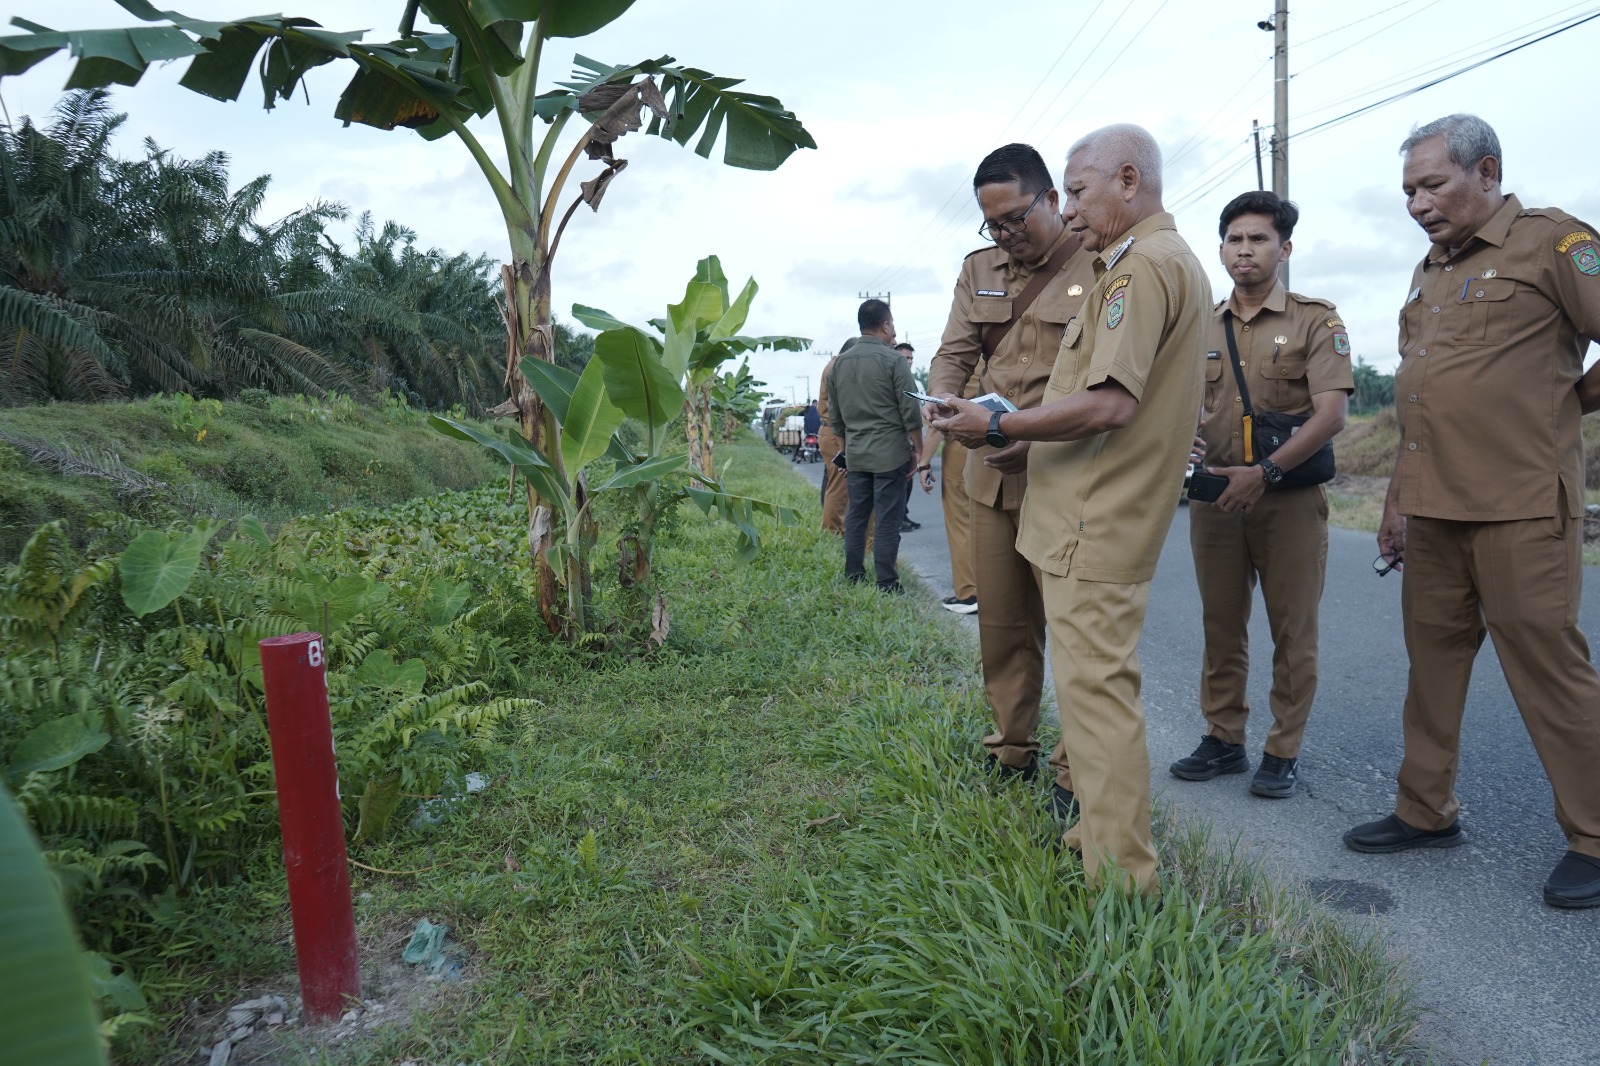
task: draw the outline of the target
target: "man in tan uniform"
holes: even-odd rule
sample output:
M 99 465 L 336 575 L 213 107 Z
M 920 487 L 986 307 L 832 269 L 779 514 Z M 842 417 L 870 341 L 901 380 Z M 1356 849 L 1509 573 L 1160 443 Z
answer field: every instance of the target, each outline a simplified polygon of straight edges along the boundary
M 828 378 L 836 360 L 836 355 L 823 368 L 817 403 L 822 420 L 818 435 L 818 443 L 823 462 L 822 512 L 821 527 L 823 531 L 841 535 L 844 531 L 844 518 L 848 503 L 848 495 L 846 471 L 836 466 L 833 460 L 843 448 L 843 441 L 829 423 L 829 393 Z M 853 336 L 841 346 L 838 354 L 842 355 L 857 342 Z
M 1137 650 L 1155 566 L 1174 513 L 1201 399 L 1212 296 L 1204 270 L 1161 204 L 1161 152 L 1147 130 L 1116 124 L 1091 133 L 1073 146 L 1067 158 L 1065 219 L 1095 258 L 1096 281 L 1067 329 L 1040 408 L 992 415 L 977 404 L 951 398 L 955 412 L 933 424 L 961 439 L 981 438 L 1001 448 L 1013 439 L 1034 441 L 1017 547 L 1041 570 L 1053 672 L 1062 713 L 1062 740 L 1050 762 L 1059 771 L 1069 759 L 1082 816 L 1064 835 L 1064 844 L 1081 852 L 1088 884 L 1131 882 L 1148 895 L 1160 892 L 1150 820 L 1149 774 Z
M 960 396 L 975 375 L 982 393 L 995 392 L 1022 409 L 1039 406 L 1066 326 L 1093 282 L 1091 255 L 1081 254 L 1079 238 L 1067 230 L 1047 166 L 1032 146 L 1011 143 L 988 154 L 976 171 L 973 190 L 986 219 L 980 232 L 994 244 L 967 255 L 956 283 L 950 316 L 930 371 L 929 394 Z M 993 769 L 1031 779 L 1037 774 L 1037 728 L 1044 673 L 1045 617 L 1037 570 L 1015 548 L 1027 481 L 1028 441 L 1020 441 L 1000 450 L 983 443 L 981 432 L 963 470 L 966 492 L 971 502 L 971 533 L 985 689 L 995 713 L 996 731 L 983 739 Z M 1071 795 L 1057 796 L 1057 807 L 1070 803 Z M 1032 301 L 1025 309 L 1018 305 L 1026 294 Z M 928 404 L 924 413 L 931 416 L 939 409 Z
M 1278 487 L 1286 471 L 1294 470 L 1343 428 L 1353 381 L 1348 334 L 1332 302 L 1285 291 L 1278 268 L 1290 258 L 1298 208 L 1270 192 L 1252 191 L 1237 197 L 1223 209 L 1219 226 L 1222 262 L 1234 283 L 1232 295 L 1215 306 L 1207 354 L 1202 431 L 1209 471 L 1228 477 L 1228 487 L 1214 503 L 1195 501 L 1190 505 L 1190 537 L 1204 620 L 1205 647 L 1200 700 L 1208 731 L 1194 753 L 1170 765 L 1173 776 L 1197 781 L 1247 770 L 1246 740 L 1249 618 L 1255 586 L 1260 581 L 1273 638 L 1272 726 L 1251 790 L 1255 795 L 1286 799 L 1297 789 L 1299 749 L 1317 686 L 1318 615 L 1326 568 L 1328 504 L 1323 486 Z M 1229 352 L 1229 323 L 1253 410 L 1309 417 L 1272 456 L 1246 464 L 1242 396 Z
M 953 595 L 942 600 L 942 606 L 956 614 L 973 614 L 978 610 L 974 547 L 972 539 L 972 502 L 965 486 L 965 469 L 971 451 L 959 442 L 936 431 L 930 431 L 929 449 L 939 446 L 938 441 L 943 441 L 941 452 L 941 500 L 950 558 Z M 981 393 L 980 376 L 974 375 L 960 395 L 969 399 Z
M 1453 786 L 1458 768 L 1460 726 L 1471 667 L 1486 632 L 1492 636 L 1504 675 L 1553 788 L 1556 817 L 1569 847 L 1543 886 L 1546 903 L 1564 908 L 1600 906 L 1600 680 L 1577 622 L 1580 600 L 1584 467 L 1580 415 L 1600 408 L 1600 369 L 1582 370 L 1588 344 L 1600 336 L 1600 250 L 1591 227 L 1558 209 L 1528 209 L 1501 191 L 1501 151 L 1494 130 L 1476 116 L 1456 114 L 1415 129 L 1402 145 L 1407 208 L 1434 245 L 1416 269 L 1400 321 L 1401 363 L 1394 382 L 1401 437 L 1378 536 L 1380 555 L 1404 565 L 1402 611 L 1411 674 L 1403 711 L 1404 749 L 1394 814 L 1348 831 L 1343 840 L 1354 850 L 1372 852 L 1454 846 L 1463 840 Z

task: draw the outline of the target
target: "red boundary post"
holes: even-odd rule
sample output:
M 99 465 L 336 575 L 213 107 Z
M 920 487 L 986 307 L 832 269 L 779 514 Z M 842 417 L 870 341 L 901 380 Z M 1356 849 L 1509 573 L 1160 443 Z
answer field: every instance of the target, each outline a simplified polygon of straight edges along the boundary
M 360 999 L 359 971 L 350 886 L 327 689 L 324 647 L 320 633 L 303 632 L 259 641 L 294 937 L 305 1017 L 312 1022 L 338 1018 L 346 1008 L 348 999 Z

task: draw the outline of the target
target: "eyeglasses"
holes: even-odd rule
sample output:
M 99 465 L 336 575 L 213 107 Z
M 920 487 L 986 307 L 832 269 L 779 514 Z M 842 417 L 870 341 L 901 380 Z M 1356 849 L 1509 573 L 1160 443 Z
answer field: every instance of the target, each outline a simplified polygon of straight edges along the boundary
M 1030 213 L 1044 195 L 1049 191 L 1048 187 L 1040 190 L 1023 214 L 1014 218 L 1003 220 L 997 224 L 986 221 L 979 228 L 980 237 L 997 243 L 1000 239 L 1015 237 L 1023 231 Z
M 1381 577 L 1386 575 L 1401 565 L 1404 557 L 1398 553 L 1391 557 L 1380 555 L 1372 563 L 1375 574 Z

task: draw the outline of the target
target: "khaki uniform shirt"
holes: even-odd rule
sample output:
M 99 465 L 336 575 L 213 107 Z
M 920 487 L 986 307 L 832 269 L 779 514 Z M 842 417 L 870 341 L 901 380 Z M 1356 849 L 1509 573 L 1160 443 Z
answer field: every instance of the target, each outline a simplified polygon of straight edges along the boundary
M 1093 581 L 1140 583 L 1150 581 L 1175 510 L 1202 398 L 1206 346 L 1213 302 L 1207 275 L 1166 212 L 1139 222 L 1094 259 L 1097 280 L 1078 315 L 1069 324 L 1043 398 L 1044 405 L 1114 379 L 1138 401 L 1136 412 L 1125 427 L 1071 442 L 1035 442 L 1029 452 L 1029 488 L 1023 506 L 1017 549 L 1044 572 Z
M 1413 273 L 1413 287 L 1400 315 L 1400 364 L 1394 392 L 1402 431 L 1396 471 L 1399 482 L 1399 510 L 1402 515 L 1466 521 L 1503 521 L 1555 516 L 1563 488 L 1571 518 L 1582 513 L 1585 480 L 1580 429 L 1581 409 L 1575 389 L 1590 339 L 1600 338 L 1600 247 L 1591 228 L 1559 209 L 1524 209 L 1513 195 L 1455 255 L 1435 245 Z
M 920 406 L 908 393 L 917 386 L 902 354 L 876 338 L 862 337 L 849 351 L 834 358 L 826 383 L 829 391 L 831 428 L 842 438 L 848 471 L 855 472 L 885 473 L 905 467 L 912 456 L 909 432 L 920 432 L 922 421 Z
M 821 428 L 826 429 L 831 429 L 830 414 L 830 396 L 828 380 L 838 357 L 834 355 L 825 365 L 822 371 L 818 392 L 817 403 L 818 409 L 822 419 Z
M 1028 265 L 1015 260 L 997 244 L 967 255 L 956 284 L 950 314 L 939 349 L 931 363 L 928 393 L 961 395 L 970 378 L 979 378 L 979 394 L 993 392 L 1008 398 L 1019 410 L 1039 406 L 1067 323 L 1078 310 L 1094 279 L 1091 256 L 1081 251 L 1074 253 L 1007 334 L 989 360 L 982 359 L 982 332 L 988 325 L 1007 322 L 1012 316 L 1012 302 L 1064 241 L 1076 239 L 1065 228 L 1060 238 L 1036 261 Z M 985 446 L 970 451 L 965 474 L 969 497 L 993 508 L 1020 508 L 1027 481 L 1027 472 L 1005 475 L 982 462 L 995 449 Z
M 1313 413 L 1312 396 L 1322 392 L 1354 390 L 1349 336 L 1333 302 L 1286 291 L 1280 282 L 1252 318 L 1242 320 L 1234 294 L 1216 305 L 1213 313 L 1206 362 L 1204 410 L 1207 465 L 1216 466 L 1244 466 L 1242 400 L 1228 352 L 1223 313 L 1233 314 L 1235 337 L 1253 408 L 1307 417 Z

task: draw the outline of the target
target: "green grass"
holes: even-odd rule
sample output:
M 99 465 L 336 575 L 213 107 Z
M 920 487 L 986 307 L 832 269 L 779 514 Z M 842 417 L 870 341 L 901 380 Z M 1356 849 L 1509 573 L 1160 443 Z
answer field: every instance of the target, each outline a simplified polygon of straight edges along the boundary
M 734 489 L 805 509 L 804 527 L 764 531 L 765 551 L 750 565 L 733 561 L 733 532 L 688 510 L 659 553 L 674 621 L 666 648 L 631 662 L 550 645 L 533 629 L 531 613 L 495 615 L 516 644 L 523 694 L 538 700 L 482 759 L 493 786 L 434 827 L 405 829 L 351 857 L 399 875 L 352 870 L 369 990 L 385 995 L 382 970 L 419 916 L 447 922 L 468 952 L 467 982 L 443 989 L 412 1019 L 336 1043 L 309 1031 L 238 1051 L 268 1062 L 521 1062 L 1384 1062 L 1403 1050 L 1415 1011 L 1381 949 L 1190 827 L 1164 827 L 1164 907 L 1084 890 L 1077 862 L 1046 847 L 1056 834 L 1034 791 L 990 789 L 972 763 L 985 715 L 971 638 L 925 596 L 889 597 L 841 582 L 838 540 L 816 531 L 814 493 L 773 451 L 753 441 L 719 449 Z M 191 1018 L 260 990 L 292 989 L 280 874 L 266 856 L 253 882 L 218 894 L 214 931 L 172 951 L 181 973 L 164 996 L 162 1032 L 129 1040 L 124 1062 L 188 1061 L 201 1040 L 179 1001 L 200 998 Z M 506 506 L 504 539 L 514 560 L 518 514 Z
M 164 399 L 124 404 L 56 404 L 40 407 L 0 409 L 0 560 L 12 560 L 39 523 L 67 517 L 81 542 L 97 512 L 120 512 L 155 522 L 206 515 L 225 519 L 253 513 L 273 529 L 292 516 L 354 506 L 381 506 L 418 495 L 476 486 L 501 473 L 478 449 L 433 433 L 415 411 L 375 411 L 344 400 L 267 399 L 262 393 L 259 406 L 229 402 L 204 428 L 204 438 L 175 424 L 175 405 Z

